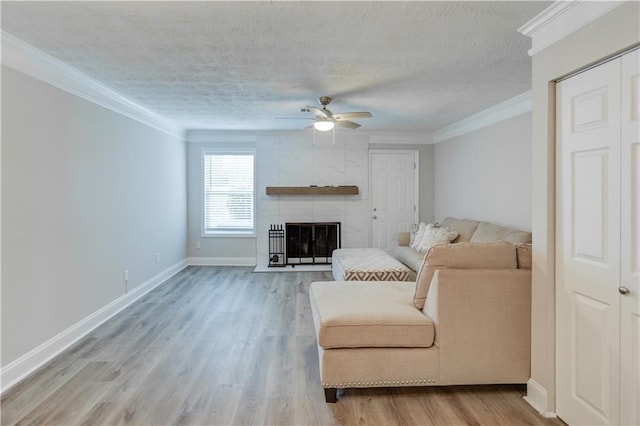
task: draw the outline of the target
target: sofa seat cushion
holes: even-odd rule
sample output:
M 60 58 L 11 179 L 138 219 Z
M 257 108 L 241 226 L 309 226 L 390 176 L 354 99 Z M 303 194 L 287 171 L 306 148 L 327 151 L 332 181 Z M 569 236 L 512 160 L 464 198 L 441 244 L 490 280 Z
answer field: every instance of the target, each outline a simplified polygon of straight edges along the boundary
M 414 271 L 418 271 L 426 255 L 415 250 L 408 246 L 397 246 L 394 253 L 397 259 L 401 262 L 406 265 Z
M 333 282 L 315 282 L 311 284 L 310 291 L 311 307 L 319 346 L 326 349 L 335 348 L 379 347 L 431 347 L 434 342 L 434 323 L 413 304 L 414 283 L 406 282 L 379 282 L 371 283 L 355 281 L 335 281 Z
M 348 248 L 334 250 L 332 256 L 332 270 L 334 278 L 338 281 L 415 281 L 416 276 L 415 272 L 381 249 L 375 248 Z

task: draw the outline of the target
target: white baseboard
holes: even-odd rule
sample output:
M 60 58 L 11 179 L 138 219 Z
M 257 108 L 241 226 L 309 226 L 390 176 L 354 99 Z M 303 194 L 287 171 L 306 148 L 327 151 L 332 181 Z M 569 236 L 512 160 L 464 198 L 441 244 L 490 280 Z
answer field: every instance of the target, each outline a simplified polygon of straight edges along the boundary
M 1 369 L 0 378 L 1 387 L 0 391 L 3 393 L 57 355 L 128 306 L 167 280 L 187 266 L 187 262 L 183 260 L 171 266 L 82 320 Z
M 256 257 L 189 257 L 187 260 L 189 266 L 256 266 Z
M 533 379 L 531 377 L 527 382 L 527 395 L 522 398 L 544 417 L 547 418 L 557 418 L 556 412 L 550 411 L 550 406 L 546 389 Z

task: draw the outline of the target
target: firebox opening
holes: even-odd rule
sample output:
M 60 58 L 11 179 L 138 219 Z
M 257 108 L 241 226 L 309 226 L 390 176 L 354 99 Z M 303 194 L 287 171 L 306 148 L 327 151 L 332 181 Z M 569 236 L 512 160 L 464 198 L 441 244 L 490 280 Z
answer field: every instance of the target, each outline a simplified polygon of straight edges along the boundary
M 323 222 L 319 223 L 286 223 L 286 265 L 322 264 L 330 264 L 332 260 L 332 254 L 334 250 L 341 247 L 341 239 L 340 222 Z

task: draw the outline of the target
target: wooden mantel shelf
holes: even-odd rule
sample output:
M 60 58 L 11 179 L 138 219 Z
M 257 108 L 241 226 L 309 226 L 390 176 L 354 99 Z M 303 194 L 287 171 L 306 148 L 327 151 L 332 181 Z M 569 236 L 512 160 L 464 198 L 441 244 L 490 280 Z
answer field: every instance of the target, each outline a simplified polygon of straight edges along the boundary
M 357 195 L 359 191 L 358 185 L 342 185 L 340 186 L 317 186 L 295 187 L 278 187 L 270 186 L 266 187 L 266 194 L 269 195 Z

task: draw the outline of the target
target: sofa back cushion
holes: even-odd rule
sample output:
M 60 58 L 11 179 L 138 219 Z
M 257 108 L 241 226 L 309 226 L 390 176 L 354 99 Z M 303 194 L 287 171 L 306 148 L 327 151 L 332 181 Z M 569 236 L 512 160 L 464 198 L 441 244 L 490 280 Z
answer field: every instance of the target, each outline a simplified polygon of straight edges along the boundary
M 418 272 L 414 296 L 414 303 L 417 309 L 423 309 L 431 281 L 435 270 L 456 268 L 463 269 L 517 269 L 518 266 L 516 248 L 512 243 L 506 242 L 476 243 L 470 241 L 461 243 L 440 245 L 430 248 Z
M 471 238 L 476 230 L 480 222 L 476 221 L 463 219 L 459 219 L 452 217 L 447 217 L 439 224 L 444 228 L 448 227 L 452 231 L 458 232 L 459 236 L 454 242 L 468 242 Z
M 518 244 L 516 247 L 517 254 L 518 268 L 521 269 L 532 269 L 532 244 Z
M 524 243 L 531 243 L 532 239 L 532 234 L 529 232 L 516 230 L 512 228 L 506 227 L 484 222 L 480 222 L 478 225 L 476 230 L 470 240 L 472 242 L 482 242 L 505 241 L 515 244 Z

